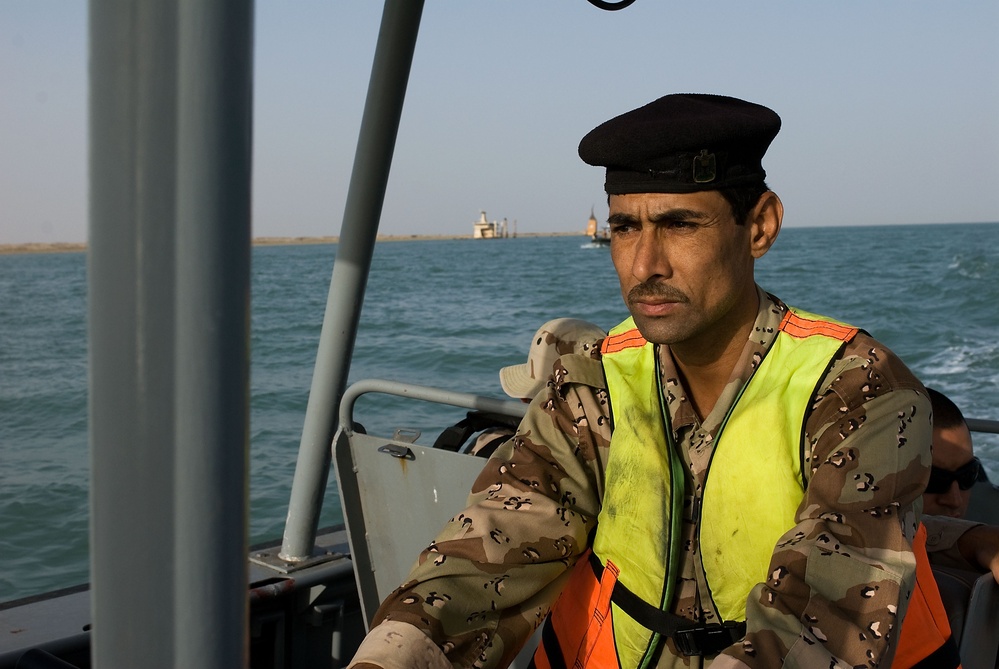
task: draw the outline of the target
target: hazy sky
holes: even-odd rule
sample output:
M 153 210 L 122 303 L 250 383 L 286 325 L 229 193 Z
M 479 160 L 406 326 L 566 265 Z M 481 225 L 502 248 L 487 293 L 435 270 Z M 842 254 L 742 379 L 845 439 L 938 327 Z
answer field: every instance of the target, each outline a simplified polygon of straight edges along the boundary
M 770 184 L 784 199 L 786 226 L 999 221 L 999 2 L 920 0 L 760 0 L 639 0 L 623 12 L 602 12 L 582 0 L 427 0 L 381 228 L 384 233 L 469 233 L 481 209 L 492 219 L 516 220 L 519 231 L 582 230 L 593 206 L 599 218 L 606 217 L 602 170 L 584 165 L 575 154 L 580 137 L 601 121 L 672 91 L 732 94 L 771 106 L 783 117 L 783 127 L 765 160 Z M 377 0 L 257 0 L 256 7 L 253 225 L 255 236 L 338 234 L 381 10 Z M 78 0 L 3 0 L 0 4 L 0 243 L 85 240 L 87 227 L 86 132 L 86 3 Z

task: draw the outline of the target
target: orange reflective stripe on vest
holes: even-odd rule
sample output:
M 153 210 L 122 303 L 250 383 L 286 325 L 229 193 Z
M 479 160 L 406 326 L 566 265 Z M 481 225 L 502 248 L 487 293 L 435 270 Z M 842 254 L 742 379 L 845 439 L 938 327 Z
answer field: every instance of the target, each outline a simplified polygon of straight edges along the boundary
M 801 338 L 819 334 L 843 341 L 849 341 L 859 332 L 858 328 L 821 318 L 813 318 L 797 313 L 792 309 L 788 309 L 780 325 L 780 329 L 792 336 Z
M 926 549 L 926 527 L 920 523 L 913 545 L 916 561 L 916 583 L 902 624 L 898 647 L 892 667 L 896 669 L 952 669 L 960 666 L 958 649 L 952 637 L 950 625 L 932 571 Z

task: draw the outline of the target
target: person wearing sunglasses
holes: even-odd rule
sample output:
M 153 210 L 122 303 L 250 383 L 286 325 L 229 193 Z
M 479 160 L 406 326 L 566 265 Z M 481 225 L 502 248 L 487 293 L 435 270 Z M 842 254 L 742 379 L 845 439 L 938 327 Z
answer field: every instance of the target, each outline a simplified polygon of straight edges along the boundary
M 971 433 L 959 408 L 947 397 L 935 389 L 928 388 L 933 411 L 932 466 L 931 475 L 923 497 L 923 513 L 928 514 L 962 518 L 967 514 L 973 485 L 985 475 L 980 460 L 974 455 Z
M 970 461 L 954 469 L 934 465 L 926 489 L 924 501 L 924 511 L 960 518 L 965 516 L 974 484 L 982 479 L 983 473 L 981 462 L 977 457 L 973 457 Z
M 932 469 L 923 497 L 923 523 L 928 528 L 927 548 L 931 563 L 935 566 L 945 566 L 977 571 L 991 571 L 999 582 L 999 527 L 965 520 L 973 488 L 976 482 L 989 480 L 980 461 L 974 454 L 971 434 L 963 414 L 953 401 L 938 390 L 927 388 L 933 412 L 932 453 Z

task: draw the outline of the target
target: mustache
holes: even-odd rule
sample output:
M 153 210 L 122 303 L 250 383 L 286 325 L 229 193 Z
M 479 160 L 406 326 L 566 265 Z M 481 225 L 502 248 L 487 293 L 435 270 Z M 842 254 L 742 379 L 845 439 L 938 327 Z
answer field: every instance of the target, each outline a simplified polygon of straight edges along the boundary
M 629 291 L 627 298 L 628 303 L 649 298 L 659 299 L 667 301 L 678 302 L 684 303 L 689 301 L 688 297 L 679 289 L 667 284 L 655 282 L 656 283 L 642 283 L 635 286 Z

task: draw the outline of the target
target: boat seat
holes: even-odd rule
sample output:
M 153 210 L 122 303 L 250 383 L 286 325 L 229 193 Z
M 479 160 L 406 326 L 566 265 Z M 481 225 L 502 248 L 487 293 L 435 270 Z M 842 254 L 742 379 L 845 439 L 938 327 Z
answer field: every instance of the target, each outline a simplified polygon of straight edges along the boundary
M 338 484 L 361 603 L 367 626 L 380 602 L 402 583 L 419 555 L 448 520 L 464 508 L 471 485 L 484 465 L 482 458 L 340 429 L 335 439 L 334 452 Z
M 963 669 L 995 669 L 999 656 L 999 589 L 991 573 L 980 573 L 945 567 L 935 567 L 933 571 L 950 623 L 953 637 L 959 646 Z
M 333 451 L 334 466 L 360 601 L 366 630 L 381 601 L 403 582 L 420 554 L 449 519 L 465 508 L 469 491 L 484 465 L 483 457 L 413 443 L 414 439 L 401 430 L 389 438 L 341 427 L 334 436 Z M 374 380 L 356 382 L 347 390 L 340 405 L 340 426 L 354 426 L 353 405 L 359 395 L 370 392 L 387 394 L 520 418 L 527 409 L 523 403 L 439 390 L 416 385 Z M 515 668 L 525 668 L 539 638 L 537 634 L 511 666 Z
M 483 458 L 413 443 L 416 437 L 398 429 L 392 437 L 364 434 L 361 430 L 341 427 L 334 438 L 333 457 L 339 492 L 365 623 L 369 624 L 380 602 L 403 582 L 420 553 L 449 519 L 465 508 L 471 486 L 484 464 Z M 364 380 L 352 384 L 345 393 L 339 408 L 339 425 L 356 426 L 353 414 L 354 403 L 363 394 L 374 393 L 474 410 L 519 419 L 527 409 L 523 403 L 382 380 Z

